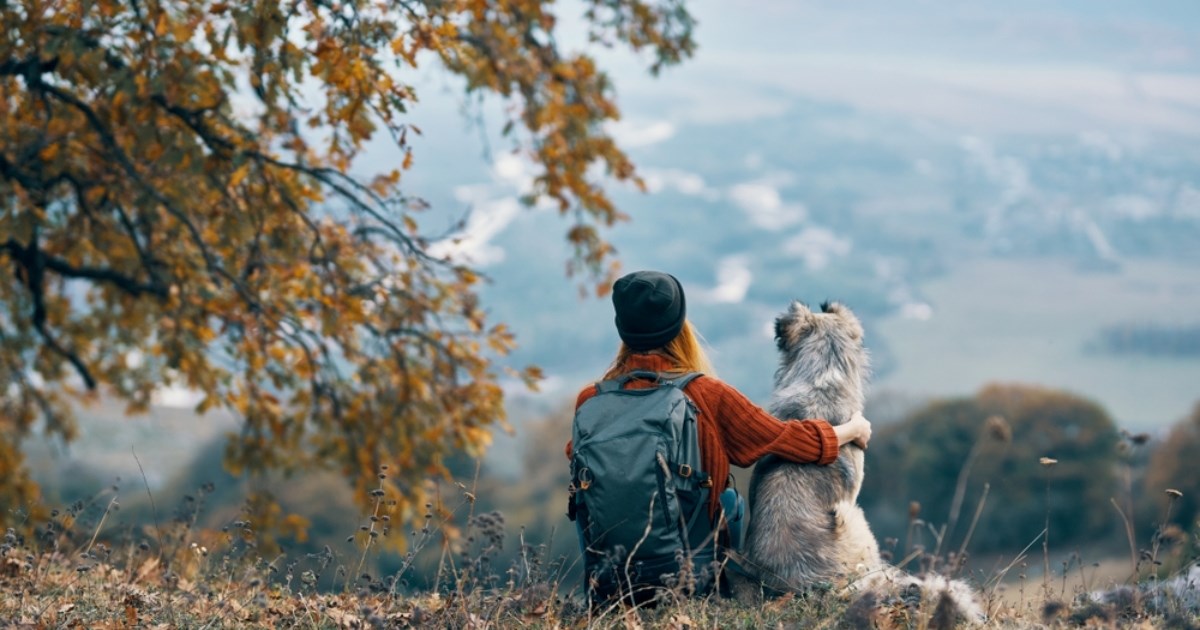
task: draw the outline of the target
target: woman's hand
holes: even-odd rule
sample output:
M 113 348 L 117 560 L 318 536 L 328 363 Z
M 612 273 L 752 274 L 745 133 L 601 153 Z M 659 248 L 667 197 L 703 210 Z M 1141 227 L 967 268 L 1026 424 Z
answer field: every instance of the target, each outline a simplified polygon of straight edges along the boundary
M 833 427 L 838 439 L 839 447 L 848 443 L 853 443 L 861 448 L 866 449 L 871 438 L 872 432 L 871 423 L 860 413 L 856 413 L 849 421 L 844 424 Z

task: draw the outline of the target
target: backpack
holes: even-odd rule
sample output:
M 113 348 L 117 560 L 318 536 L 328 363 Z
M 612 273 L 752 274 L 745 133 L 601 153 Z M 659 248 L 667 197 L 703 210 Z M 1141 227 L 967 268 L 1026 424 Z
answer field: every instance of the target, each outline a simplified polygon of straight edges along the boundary
M 597 393 L 577 408 L 572 427 L 571 492 L 568 515 L 576 523 L 584 555 L 585 584 L 594 602 L 620 595 L 643 601 L 658 587 L 672 587 L 702 593 L 712 588 L 715 556 L 715 527 L 707 511 L 712 484 L 711 477 L 702 470 L 697 437 L 698 410 L 682 391 L 699 374 L 691 373 L 673 378 L 656 372 L 636 371 L 616 379 L 597 383 Z M 624 385 L 633 378 L 653 379 L 657 386 L 644 389 L 624 389 Z

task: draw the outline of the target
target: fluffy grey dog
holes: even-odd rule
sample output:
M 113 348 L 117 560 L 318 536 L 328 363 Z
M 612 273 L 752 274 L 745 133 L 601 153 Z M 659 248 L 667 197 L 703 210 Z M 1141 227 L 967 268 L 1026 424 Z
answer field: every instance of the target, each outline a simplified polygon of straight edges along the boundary
M 757 463 L 751 479 L 749 501 L 751 516 L 743 552 L 764 586 L 778 590 L 795 590 L 819 581 L 831 581 L 866 572 L 881 562 L 876 541 L 856 500 L 863 480 L 864 452 L 855 445 L 844 445 L 833 465 L 795 464 L 771 456 Z M 849 309 L 838 303 L 825 303 L 818 314 L 799 302 L 793 302 L 788 310 L 775 321 L 775 332 L 781 358 L 769 411 L 778 418 L 824 418 L 835 426 L 846 422 L 862 411 L 869 364 L 861 324 Z
M 973 591 L 964 583 L 937 575 L 914 577 L 883 561 L 865 516 L 856 502 L 864 477 L 864 451 L 853 444 L 842 446 L 837 460 L 829 466 L 791 463 L 774 457 L 763 458 L 755 467 L 749 488 L 750 520 L 739 564 L 758 579 L 756 585 L 741 577 L 731 580 L 739 599 L 750 597 L 762 587 L 776 591 L 798 591 L 821 581 L 845 585 L 850 590 L 879 594 L 878 602 L 894 599 L 935 601 L 945 595 L 956 606 L 958 614 L 973 622 L 984 618 Z M 795 302 L 775 321 L 775 334 L 781 358 L 769 411 L 778 418 L 823 418 L 837 426 L 863 411 L 865 385 L 870 367 L 860 322 L 848 308 L 838 303 L 824 303 L 818 313 L 799 302 Z

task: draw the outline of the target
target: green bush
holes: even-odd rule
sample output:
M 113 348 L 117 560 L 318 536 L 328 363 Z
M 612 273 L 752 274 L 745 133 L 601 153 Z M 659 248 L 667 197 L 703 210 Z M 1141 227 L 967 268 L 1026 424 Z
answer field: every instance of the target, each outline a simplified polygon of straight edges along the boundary
M 1070 394 L 1032 386 L 992 384 L 973 397 L 933 402 L 877 432 L 867 456 L 867 473 L 861 499 L 878 538 L 920 539 L 930 551 L 936 540 L 928 526 L 908 527 L 914 511 L 935 530 L 948 526 L 942 550 L 957 549 L 968 530 L 985 483 L 991 487 L 969 550 L 1015 552 L 1034 540 L 1049 522 L 1051 544 L 1090 541 L 1111 531 L 1116 517 L 1110 501 L 1117 491 L 1117 430 L 1107 413 L 1097 404 Z M 960 496 L 957 510 L 953 509 L 956 495 Z

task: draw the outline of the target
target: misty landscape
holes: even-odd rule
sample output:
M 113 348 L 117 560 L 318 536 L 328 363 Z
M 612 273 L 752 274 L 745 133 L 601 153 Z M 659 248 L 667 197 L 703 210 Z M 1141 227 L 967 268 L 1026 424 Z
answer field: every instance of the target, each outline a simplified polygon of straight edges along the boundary
M 872 1 L 846 4 L 774 1 L 747 6 L 711 1 L 690 3 L 698 46 L 693 58 L 650 77 L 645 55 L 593 44 L 588 48 L 611 79 L 622 116 L 604 127 L 636 165 L 641 187 L 595 169 L 625 220 L 601 229 L 624 272 L 651 268 L 675 274 L 687 292 L 688 316 L 706 342 L 718 376 L 765 406 L 777 365 L 774 319 L 792 303 L 843 302 L 862 320 L 872 367 L 865 414 L 875 424 L 861 500 L 879 541 L 911 570 L 922 567 L 921 551 L 968 548 L 974 556 L 964 574 L 1004 602 L 1062 579 L 1058 598 L 1146 576 L 1175 576 L 1200 554 L 1200 470 L 1190 446 L 1200 447 L 1200 5 L 1190 1 L 945 3 Z M 618 347 L 611 302 L 584 273 L 567 274 L 578 246 L 564 237 L 576 220 L 534 192 L 539 169 L 506 134 L 506 101 L 463 92 L 462 80 L 432 63 L 406 70 L 419 98 L 404 116 L 420 129 L 401 150 L 380 134 L 367 143 L 353 170 L 365 179 L 414 155 L 401 186 L 425 208 L 416 212 L 430 256 L 469 266 L 483 278 L 477 299 L 490 324 L 503 322 L 516 338 L 512 352 L 492 355 L 508 420 L 491 430 L 486 450 L 440 454 L 451 475 L 435 484 L 441 500 L 469 489 L 472 514 L 498 512 L 509 539 L 492 561 L 499 567 L 523 549 L 516 536 L 564 556 L 579 552 L 564 511 L 569 470 L 563 454 L 577 392 L 602 376 Z M 297 554 L 346 553 L 364 512 L 338 473 L 301 467 L 257 480 L 222 466 L 228 436 L 243 434 L 239 414 L 228 407 L 197 413 L 205 394 L 179 381 L 156 389 L 147 412 L 127 416 L 125 402 L 104 394 L 76 407 L 79 435 L 69 443 L 36 430 L 21 443 L 27 466 L 50 506 L 64 506 L 119 483 L 126 531 L 153 512 L 166 520 L 185 494 L 208 502 L 185 518 L 214 531 L 239 519 L 248 488 L 269 487 L 286 513 L 301 515 L 309 531 L 292 539 Z M 441 574 L 436 544 L 416 559 L 392 549 L 366 561 L 375 576 L 415 566 L 407 587 L 437 589 Z M 557 44 L 565 49 L 588 46 L 584 26 L 563 18 Z M 937 530 L 959 509 L 964 521 L 942 541 Z M 982 427 L 990 417 L 1004 418 L 1007 435 L 992 436 Z M 542 375 L 531 389 L 518 372 L 533 365 Z M 563 590 L 575 588 L 578 567 L 567 567 Z M 964 533 L 978 504 L 979 534 Z M 1029 544 L 1028 566 L 1011 564 Z M 750 471 L 734 473 L 743 492 Z M 323 588 L 347 583 L 325 575 Z M 957 488 L 966 507 L 950 506 Z

